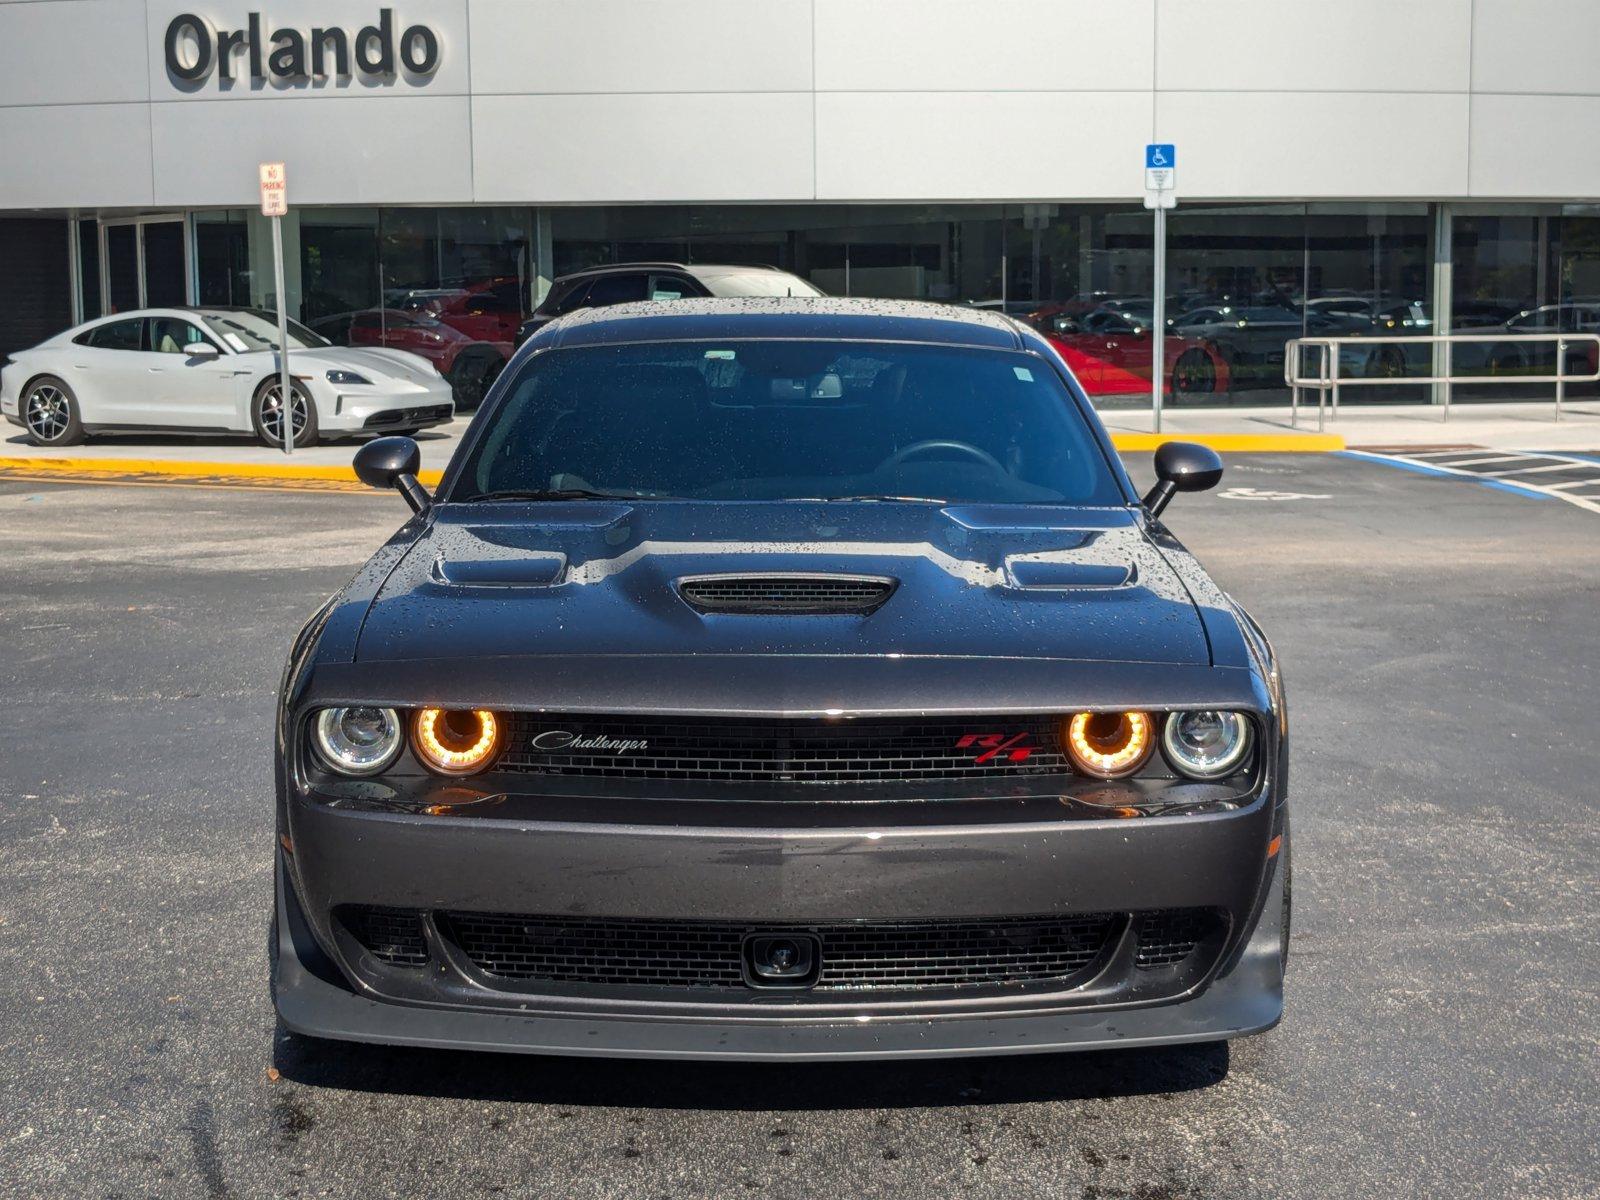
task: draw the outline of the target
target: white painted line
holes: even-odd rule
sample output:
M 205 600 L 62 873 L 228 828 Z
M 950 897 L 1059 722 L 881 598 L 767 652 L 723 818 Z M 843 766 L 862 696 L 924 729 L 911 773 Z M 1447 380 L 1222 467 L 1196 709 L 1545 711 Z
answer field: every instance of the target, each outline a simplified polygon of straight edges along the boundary
M 1557 491 L 1591 487 L 1600 487 L 1600 477 L 1592 479 L 1557 483 L 1549 485 L 1547 490 Z
M 1455 460 L 1447 464 L 1438 464 L 1459 467 L 1473 465 L 1483 465 L 1495 463 L 1517 461 L 1527 459 L 1536 459 L 1544 456 L 1533 454 L 1510 454 L 1508 455 L 1493 455 L 1485 457 L 1469 457 Z
M 1508 490 L 1529 492 L 1564 501 L 1575 506 L 1600 514 L 1600 501 L 1572 495 L 1565 491 L 1530 483 L 1501 479 L 1491 473 L 1460 470 L 1453 466 L 1398 454 L 1380 454 L 1363 451 L 1345 450 L 1344 455 L 1402 464 L 1428 472 L 1448 474 L 1485 483 L 1492 483 Z M 1536 457 L 1531 454 L 1513 457 Z
M 1525 467 L 1512 467 L 1496 474 L 1501 476 L 1520 475 L 1539 472 L 1560 471 L 1571 471 L 1578 465 L 1569 460 L 1563 460 L 1558 462 L 1539 466 Z M 1600 476 L 1600 466 L 1595 466 L 1596 473 Z

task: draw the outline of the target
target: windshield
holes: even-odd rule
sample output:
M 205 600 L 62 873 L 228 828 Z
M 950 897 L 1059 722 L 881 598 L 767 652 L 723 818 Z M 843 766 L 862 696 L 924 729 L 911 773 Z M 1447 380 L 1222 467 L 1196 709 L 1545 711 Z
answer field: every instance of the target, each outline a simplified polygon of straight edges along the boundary
M 210 329 L 237 353 L 278 349 L 278 333 L 275 315 L 249 310 L 226 310 L 222 311 L 204 311 L 199 314 Z M 287 321 L 290 350 L 327 347 L 332 343 L 295 321 Z
M 631 497 L 762 500 L 877 498 L 1120 506 L 1125 501 L 1084 416 L 1049 363 L 1015 351 L 878 343 L 736 340 L 727 342 L 673 342 L 555 349 L 528 359 L 487 420 L 449 499 L 465 500 L 501 492 L 595 493 Z
M 708 274 L 702 280 L 712 295 L 718 297 L 814 297 L 824 295 L 817 288 L 799 277 L 780 272 L 751 271 Z

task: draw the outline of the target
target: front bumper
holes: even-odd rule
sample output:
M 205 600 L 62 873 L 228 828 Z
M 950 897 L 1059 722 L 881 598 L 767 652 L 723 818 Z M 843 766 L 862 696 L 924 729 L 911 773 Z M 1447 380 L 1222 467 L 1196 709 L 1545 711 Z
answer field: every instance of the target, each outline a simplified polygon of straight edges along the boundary
M 741 1059 L 888 1057 L 1036 1052 L 1211 1040 L 1258 1032 L 1278 1022 L 1282 1005 L 1279 857 L 1269 852 L 1282 813 L 1265 787 L 1250 805 L 1228 811 L 1144 819 L 1063 820 L 1049 813 L 1050 797 L 874 809 L 865 817 L 852 805 L 786 806 L 782 828 L 759 822 L 737 805 L 612 800 L 598 822 L 591 797 L 529 797 L 437 815 L 345 807 L 297 797 L 285 809 L 290 853 L 280 853 L 273 995 L 286 1026 L 299 1033 L 336 1039 L 562 1054 Z M 1224 915 L 1224 933 L 1204 963 L 1166 988 L 1129 986 L 1110 962 L 1061 988 L 1010 986 L 931 992 L 757 993 L 708 1001 L 702 993 L 503 985 L 463 967 L 459 955 L 441 954 L 425 969 L 392 971 L 341 934 L 334 913 L 348 906 L 757 922 L 798 926 L 843 921 L 995 919 L 1003 915 L 1202 908 Z
M 448 423 L 454 416 L 453 393 L 449 381 L 440 378 L 421 383 L 392 388 L 356 387 L 345 389 L 321 381 L 313 385 L 328 394 L 318 396 L 319 427 L 324 431 L 341 433 L 360 432 L 382 433 L 398 429 L 425 428 Z

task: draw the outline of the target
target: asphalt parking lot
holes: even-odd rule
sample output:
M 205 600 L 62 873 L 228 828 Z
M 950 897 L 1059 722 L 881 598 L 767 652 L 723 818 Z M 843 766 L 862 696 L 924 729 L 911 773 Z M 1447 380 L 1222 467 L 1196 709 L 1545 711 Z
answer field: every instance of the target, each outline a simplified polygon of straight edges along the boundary
M 270 716 L 283 657 L 294 628 L 403 517 L 397 496 L 0 481 L 0 667 L 7 727 L 0 775 L 0 1194 L 23 1197 L 974 1196 L 1147 1200 L 1274 1196 L 1593 1197 L 1600 1189 L 1594 1113 L 1600 1108 L 1599 796 L 1594 785 L 1600 682 L 1594 666 L 1600 587 L 1600 514 L 1454 476 L 1416 473 L 1349 456 L 1231 457 L 1221 492 L 1176 500 L 1169 522 L 1269 630 L 1286 665 L 1293 714 L 1296 908 L 1286 1021 L 1275 1032 L 1227 1046 L 1032 1058 L 831 1066 L 650 1064 L 505 1057 L 316 1044 L 276 1035 L 266 988 L 266 929 L 271 889 Z

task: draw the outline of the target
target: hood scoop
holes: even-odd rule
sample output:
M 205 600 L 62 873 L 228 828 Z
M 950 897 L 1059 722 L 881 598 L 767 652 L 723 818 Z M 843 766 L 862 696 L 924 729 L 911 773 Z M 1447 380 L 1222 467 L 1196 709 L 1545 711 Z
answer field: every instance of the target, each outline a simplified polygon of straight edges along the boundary
M 514 556 L 482 559 L 448 559 L 441 555 L 435 557 L 430 573 L 432 582 L 448 586 L 482 588 L 548 588 L 562 582 L 567 566 L 566 555 L 559 553 L 537 553 L 525 552 Z
M 898 581 L 886 577 L 807 573 L 766 573 L 758 574 L 729 574 L 686 577 L 678 580 L 678 590 L 687 603 L 701 613 L 747 615 L 865 615 L 879 608 L 894 591 Z

